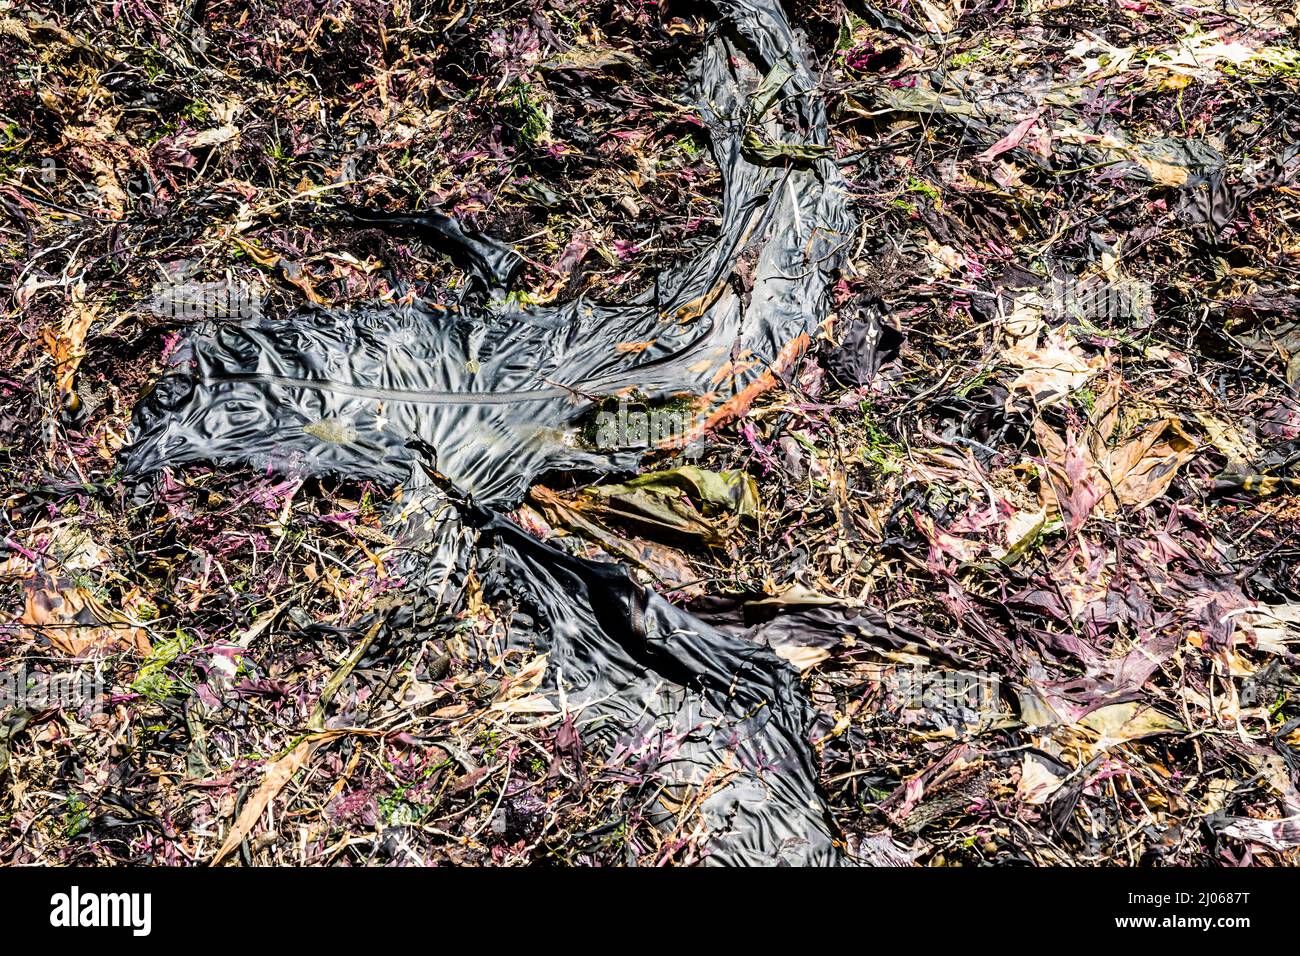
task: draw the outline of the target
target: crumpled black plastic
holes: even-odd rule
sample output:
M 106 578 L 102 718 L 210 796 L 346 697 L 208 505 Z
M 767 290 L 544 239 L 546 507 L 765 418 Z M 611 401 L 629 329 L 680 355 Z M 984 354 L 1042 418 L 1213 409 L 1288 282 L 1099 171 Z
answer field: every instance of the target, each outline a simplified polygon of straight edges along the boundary
M 625 749 L 655 766 L 658 775 L 647 812 L 652 821 L 667 824 L 673 819 L 659 793 L 674 805 L 686 801 L 691 787 L 711 780 L 718 788 L 701 806 L 712 827 L 709 863 L 733 865 L 831 865 L 842 861 L 829 838 L 830 825 L 817 794 L 817 777 L 807 737 L 814 717 L 795 672 L 766 645 L 714 627 L 633 582 L 622 566 L 579 559 L 534 538 L 506 519 L 495 517 L 480 531 L 477 567 L 487 600 L 515 601 L 532 610 L 536 629 L 516 628 L 511 641 L 533 640 L 549 650 L 549 672 L 563 682 L 569 703 L 612 696 L 598 708 L 603 719 L 586 738 Z
M 874 300 L 865 305 L 861 314 L 850 323 L 838 347 L 826 350 L 821 364 L 839 381 L 847 386 L 864 387 L 870 385 L 884 364 L 896 356 L 902 343 L 902 334 L 885 320 L 880 303 Z
M 709 785 L 701 810 L 711 833 L 710 861 L 751 864 L 827 864 L 841 862 L 817 788 L 808 739 L 811 716 L 794 671 L 764 645 L 715 629 L 632 582 L 624 568 L 575 559 L 530 537 L 498 514 L 519 502 L 537 475 L 559 469 L 635 470 L 640 451 L 584 447 L 579 427 L 602 399 L 630 393 L 647 402 L 689 398 L 714 424 L 736 413 L 809 343 L 826 315 L 827 290 L 842 261 L 851 226 L 843 181 L 832 158 L 757 165 L 741 154 L 747 126 L 760 126 L 764 141 L 825 147 L 827 122 L 801 44 L 776 0 L 714 0 L 718 20 L 695 68 L 693 85 L 725 187 L 719 238 L 701 255 L 663 272 L 650 290 L 627 304 L 573 303 L 520 310 L 498 301 L 446 310 L 419 302 L 339 311 L 313 308 L 286 319 L 197 326 L 176 356 L 177 365 L 137 409 L 124 466 L 131 476 L 197 460 L 403 484 L 407 489 L 408 580 L 444 595 L 471 559 L 492 595 L 536 608 L 535 627 L 516 629 L 511 642 L 548 653 L 548 687 L 586 715 L 606 715 L 598 731 L 612 746 L 661 748 L 670 791 Z M 518 262 L 512 250 L 441 215 L 351 212 L 364 222 L 423 231 L 493 288 L 507 285 Z M 782 107 L 759 118 L 747 108 L 750 94 L 775 67 L 787 73 Z M 752 288 L 743 299 L 730 282 L 738 256 L 757 249 Z M 441 498 L 446 486 L 465 498 L 459 505 Z

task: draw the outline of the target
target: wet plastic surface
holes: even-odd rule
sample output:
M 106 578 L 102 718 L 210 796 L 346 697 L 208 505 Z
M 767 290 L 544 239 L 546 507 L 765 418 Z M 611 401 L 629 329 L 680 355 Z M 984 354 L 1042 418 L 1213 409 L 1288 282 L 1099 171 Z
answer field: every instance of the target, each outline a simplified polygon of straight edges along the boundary
M 548 652 L 550 688 L 562 688 L 569 705 L 608 715 L 600 732 L 611 744 L 671 755 L 666 765 L 676 787 L 708 785 L 702 812 L 714 833 L 709 860 L 730 863 L 838 863 L 817 789 L 807 737 L 811 715 L 794 671 L 762 644 L 715 629 L 633 583 L 622 568 L 575 559 L 535 540 L 498 515 L 519 502 L 536 476 L 555 469 L 636 470 L 638 451 L 585 447 L 579 427 L 603 399 L 631 393 L 648 402 L 689 399 L 714 424 L 739 413 L 815 336 L 826 313 L 827 289 L 843 258 L 850 225 L 843 182 L 833 161 L 817 154 L 826 143 L 826 122 L 810 71 L 778 3 L 718 0 L 716 28 L 696 67 L 695 87 L 725 188 L 718 240 L 700 256 L 664 272 L 651 290 L 627 304 L 574 303 L 520 311 L 496 303 L 450 311 L 415 303 L 338 312 L 314 309 L 289 318 L 197 327 L 177 356 L 177 366 L 138 410 L 125 468 L 136 476 L 190 461 L 251 465 L 291 473 L 367 478 L 415 489 L 429 482 L 420 464 L 434 450 L 437 470 L 474 503 L 408 527 L 411 544 L 428 546 L 411 557 L 412 579 L 429 588 L 446 584 L 448 567 L 464 567 L 477 529 L 477 561 L 489 590 L 536 609 L 536 625 L 511 639 Z M 446 217 L 353 213 L 360 220 L 419 230 L 467 265 L 489 289 L 506 287 L 518 263 L 512 251 L 486 237 L 470 234 Z M 772 109 L 757 111 L 750 100 L 765 78 L 786 76 Z M 757 164 L 747 159 L 747 140 L 790 156 Z M 752 286 L 739 288 L 732 271 L 741 255 L 753 259 Z

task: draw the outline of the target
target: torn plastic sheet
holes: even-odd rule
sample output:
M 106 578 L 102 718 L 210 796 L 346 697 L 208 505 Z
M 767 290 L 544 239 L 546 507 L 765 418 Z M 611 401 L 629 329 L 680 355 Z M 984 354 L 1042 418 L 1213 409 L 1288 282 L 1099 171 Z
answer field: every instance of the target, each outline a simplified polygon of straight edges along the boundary
M 675 809 L 696 796 L 711 830 L 709 862 L 736 865 L 826 865 L 840 862 L 817 791 L 817 777 L 807 736 L 814 714 L 802 691 L 797 673 L 766 646 L 714 628 L 634 582 L 621 566 L 578 559 L 528 535 L 512 522 L 498 517 L 485 526 L 478 540 L 478 566 L 487 599 L 521 604 L 534 614 L 532 627 L 515 620 L 511 641 L 532 639 L 547 652 L 550 671 L 563 684 L 568 703 L 603 700 L 599 707 L 583 710 L 583 723 L 598 715 L 586 737 L 656 767 L 662 789 L 647 810 L 653 823 L 673 825 Z
M 821 864 L 841 861 L 816 786 L 808 737 L 811 715 L 793 671 L 767 647 L 716 630 L 633 583 L 624 568 L 579 561 L 532 539 L 503 519 L 461 523 L 459 512 L 498 514 L 520 502 L 536 476 L 562 469 L 635 470 L 640 450 L 584 447 L 581 424 L 610 397 L 634 395 L 644 401 L 691 401 L 709 426 L 739 414 L 817 335 L 851 228 L 843 179 L 826 152 L 826 119 L 800 43 L 776 0 L 716 0 L 718 18 L 694 70 L 692 85 L 723 180 L 723 212 L 718 238 L 703 254 L 665 270 L 649 290 L 626 304 L 600 304 L 580 299 L 560 306 L 514 309 L 499 303 L 448 310 L 418 302 L 335 311 L 313 308 L 286 319 L 197 326 L 176 356 L 177 365 L 136 412 L 125 470 L 135 476 L 194 460 L 403 484 L 410 492 L 407 516 L 439 498 L 421 463 L 432 449 L 437 471 L 473 505 L 436 508 L 405 524 L 411 551 L 402 571 L 417 589 L 443 592 L 475 550 L 496 591 L 538 609 L 540 617 L 511 640 L 548 654 L 548 687 L 601 724 L 612 746 L 626 748 L 661 739 L 673 788 L 703 794 L 701 813 L 712 834 L 709 858 L 715 862 Z M 366 221 L 424 231 L 491 286 L 504 286 L 514 270 L 513 252 L 491 239 L 466 232 L 446 216 L 369 213 Z M 732 269 L 741 255 L 756 256 L 752 287 L 743 295 L 732 286 Z M 787 156 L 746 155 L 745 140 L 757 135 Z M 755 109 L 749 99 L 760 86 L 773 108 Z

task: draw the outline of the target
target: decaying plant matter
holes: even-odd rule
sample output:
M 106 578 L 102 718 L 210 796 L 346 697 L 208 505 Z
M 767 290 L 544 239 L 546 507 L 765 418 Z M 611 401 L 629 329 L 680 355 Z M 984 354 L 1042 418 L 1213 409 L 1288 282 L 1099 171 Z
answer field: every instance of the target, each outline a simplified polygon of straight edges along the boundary
M 784 141 L 757 122 L 743 132 L 746 156 L 781 169 L 834 160 L 856 222 L 819 339 L 731 415 L 695 430 L 695 407 L 623 407 L 618 425 L 667 410 L 692 428 L 693 449 L 647 447 L 634 470 L 547 472 L 508 517 L 523 530 L 580 557 L 614 561 L 713 628 L 766 645 L 790 663 L 816 716 L 807 734 L 821 791 L 844 859 L 883 865 L 1293 863 L 1300 838 L 1293 463 L 1300 438 L 1296 175 L 1300 169 L 1296 11 L 1284 4 L 855 2 L 786 0 L 788 19 L 806 35 L 831 131 L 824 151 Z M 523 263 L 500 308 L 621 302 L 653 291 L 656 275 L 708 247 L 723 215 L 723 183 L 704 120 L 684 92 L 712 26 L 692 2 L 333 0 L 0 3 L 0 240 L 7 333 L 0 342 L 0 451 L 4 485 L 0 670 L 24 679 L 0 688 L 0 861 L 11 863 L 698 863 L 712 853 L 704 806 L 737 772 L 725 763 L 688 790 L 664 786 L 680 740 L 606 743 L 588 715 L 554 693 L 543 655 L 504 650 L 529 611 L 472 572 L 458 600 L 410 602 L 401 513 L 410 488 L 258 468 L 189 464 L 128 482 L 120 469 L 132 417 L 199 321 L 281 320 L 304 309 L 426 302 L 451 311 L 488 292 L 426 237 L 369 224 L 347 210 L 444 211 L 473 233 L 511 243 Z M 755 261 L 740 254 L 726 294 L 753 297 Z M 64 701 L 41 700 L 51 674 L 91 682 Z M 346 425 L 321 421 L 316 438 L 346 443 Z

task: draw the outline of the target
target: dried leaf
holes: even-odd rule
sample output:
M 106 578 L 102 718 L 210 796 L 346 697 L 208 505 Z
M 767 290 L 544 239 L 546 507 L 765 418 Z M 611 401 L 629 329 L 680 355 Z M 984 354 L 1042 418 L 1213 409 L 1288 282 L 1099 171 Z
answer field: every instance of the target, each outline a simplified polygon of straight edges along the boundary
M 1092 732 L 1097 738 L 1094 748 L 1101 750 L 1126 742 L 1154 735 L 1184 731 L 1185 727 L 1182 723 L 1141 702 L 1131 701 L 1100 707 L 1080 719 L 1077 725 Z
M 151 649 L 150 641 L 142 628 L 133 624 L 120 614 L 105 608 L 89 590 L 75 585 L 60 586 L 42 575 L 37 575 L 26 585 L 24 610 L 18 622 L 44 638 L 59 651 L 70 656 L 79 657 L 92 652 L 103 653 L 126 651 L 147 655 Z
M 1095 375 L 1102 363 L 1101 358 L 1087 359 L 1077 345 L 1062 336 L 1039 348 L 1018 343 L 1002 351 L 1004 361 L 1022 370 L 1009 386 L 1011 393 L 1019 390 L 1028 392 L 1039 405 L 1047 405 L 1060 400 L 1081 388 Z
M 84 285 L 80 284 L 73 289 L 70 304 L 57 328 L 44 328 L 42 335 L 43 341 L 55 364 L 56 389 L 61 402 L 65 402 L 74 390 L 76 372 L 85 355 L 85 341 L 90 328 L 99 315 L 99 307 L 84 302 Z
M 218 851 L 210 862 L 210 866 L 217 866 L 236 849 L 254 828 L 268 805 L 292 778 L 320 744 L 323 734 L 302 739 L 289 753 L 268 765 L 262 782 L 254 793 L 248 798 Z

